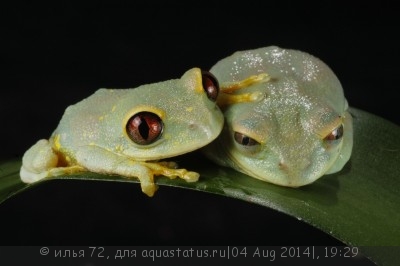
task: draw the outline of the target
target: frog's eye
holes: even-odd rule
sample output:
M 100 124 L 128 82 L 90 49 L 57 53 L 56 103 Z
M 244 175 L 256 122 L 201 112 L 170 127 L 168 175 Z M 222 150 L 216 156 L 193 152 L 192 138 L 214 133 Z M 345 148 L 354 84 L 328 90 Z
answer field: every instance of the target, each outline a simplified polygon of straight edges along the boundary
M 218 96 L 219 92 L 219 84 L 215 76 L 209 72 L 207 71 L 202 70 L 201 72 L 202 74 L 202 84 L 207 96 L 210 100 L 215 102 Z
M 238 132 L 235 132 L 234 134 L 234 138 L 237 143 L 244 146 L 252 146 L 261 144 L 252 138 L 248 137 L 248 136 Z
M 163 125 L 162 121 L 159 116 L 153 113 L 149 112 L 139 112 L 131 117 L 128 122 L 126 126 L 126 131 L 131 140 L 136 143 L 140 145 L 146 145 L 150 144 L 154 142 L 161 136 L 163 129 Z
M 343 135 L 343 125 L 340 125 L 340 126 L 336 128 L 331 132 L 323 139 L 326 141 L 333 141 L 341 139 Z

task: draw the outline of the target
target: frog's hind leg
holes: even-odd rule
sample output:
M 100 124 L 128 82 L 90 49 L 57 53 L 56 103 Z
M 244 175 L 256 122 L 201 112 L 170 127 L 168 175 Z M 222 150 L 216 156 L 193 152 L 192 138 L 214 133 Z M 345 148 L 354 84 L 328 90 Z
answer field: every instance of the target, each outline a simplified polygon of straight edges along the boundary
M 84 171 L 84 167 L 77 166 L 59 167 L 59 157 L 54 151 L 51 145 L 48 140 L 44 139 L 40 140 L 24 153 L 22 160 L 22 165 L 20 171 L 20 176 L 22 181 L 26 183 L 32 183 L 48 177 L 74 173 Z

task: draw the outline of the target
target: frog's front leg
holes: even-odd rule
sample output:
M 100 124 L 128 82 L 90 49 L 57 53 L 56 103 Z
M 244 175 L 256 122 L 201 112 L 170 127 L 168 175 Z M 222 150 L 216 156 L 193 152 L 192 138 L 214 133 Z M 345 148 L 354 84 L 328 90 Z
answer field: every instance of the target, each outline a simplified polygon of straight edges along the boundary
M 241 89 L 244 88 L 260 83 L 268 82 L 272 79 L 271 78 L 267 73 L 261 73 L 257 75 L 252 75 L 242 80 L 241 80 L 234 82 L 225 82 L 220 85 L 221 89 L 222 92 L 227 93 L 229 94 Z
M 120 155 L 114 153 L 93 145 L 94 146 L 84 146 L 79 149 L 76 155 L 76 159 L 78 164 L 93 172 L 99 173 L 120 175 L 129 178 L 138 178 L 140 182 L 142 191 L 149 196 L 153 196 L 157 188 L 156 184 L 154 182 L 154 176 L 163 175 L 172 179 L 178 177 L 179 177 L 189 182 L 193 182 L 197 181 L 199 177 L 198 173 L 188 171 L 185 169 L 172 169 L 168 167 L 176 167 L 176 164 L 171 162 L 146 162 L 136 161 L 132 158 Z
M 217 102 L 218 106 L 222 109 L 224 109 L 228 106 L 233 104 L 247 102 L 252 102 L 260 100 L 264 97 L 264 94 L 260 92 L 245 93 L 233 94 L 242 89 L 247 88 L 253 85 L 261 83 L 269 82 L 272 78 L 266 73 L 261 73 L 257 75 L 252 75 L 242 80 L 234 82 L 225 82 L 219 85 L 222 93 L 218 96 Z

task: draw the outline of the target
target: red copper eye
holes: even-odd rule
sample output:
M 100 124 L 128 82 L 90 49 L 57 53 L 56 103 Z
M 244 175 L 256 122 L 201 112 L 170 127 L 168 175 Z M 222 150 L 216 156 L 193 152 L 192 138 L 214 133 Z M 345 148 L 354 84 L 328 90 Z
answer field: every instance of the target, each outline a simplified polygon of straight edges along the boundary
M 202 84 L 207 96 L 210 100 L 215 102 L 218 96 L 219 92 L 219 84 L 215 76 L 209 72 L 207 71 L 202 70 L 201 72 L 202 74 Z
M 126 131 L 131 140 L 136 143 L 140 145 L 146 145 L 150 144 L 154 142 L 161 136 L 163 129 L 163 125 L 162 121 L 159 116 L 153 113 L 149 112 L 141 112 L 132 116 L 128 121 L 126 127 Z

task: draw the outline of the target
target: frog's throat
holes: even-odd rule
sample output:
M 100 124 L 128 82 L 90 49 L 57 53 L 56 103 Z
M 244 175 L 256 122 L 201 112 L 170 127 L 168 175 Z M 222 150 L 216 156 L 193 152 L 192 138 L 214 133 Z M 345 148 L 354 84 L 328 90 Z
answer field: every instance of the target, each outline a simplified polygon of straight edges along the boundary
M 239 90 L 252 86 L 252 85 L 267 82 L 271 80 L 271 77 L 266 73 L 262 73 L 257 75 L 252 75 L 245 79 L 240 81 L 234 82 L 226 82 L 221 84 L 221 93 L 217 100 L 218 105 L 221 109 L 225 109 L 227 106 L 238 103 L 251 102 L 257 101 L 261 100 L 264 96 L 264 94 L 260 92 L 245 93 L 233 94 Z

